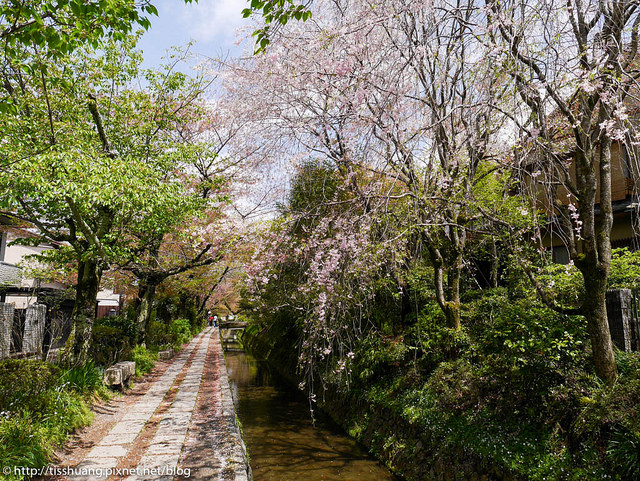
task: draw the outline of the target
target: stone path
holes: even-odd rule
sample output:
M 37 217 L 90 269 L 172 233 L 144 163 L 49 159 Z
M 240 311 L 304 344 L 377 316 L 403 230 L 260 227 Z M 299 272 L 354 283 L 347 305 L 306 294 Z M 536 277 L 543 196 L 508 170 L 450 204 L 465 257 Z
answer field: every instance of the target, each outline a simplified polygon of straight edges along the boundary
M 210 327 L 198 336 L 177 356 L 172 364 L 137 403 L 133 405 L 101 440 L 95 445 L 75 468 L 75 475 L 67 478 L 75 480 L 88 480 L 105 479 L 130 481 L 188 479 L 212 479 L 238 481 L 250 479 L 251 475 L 246 460 L 246 454 L 235 419 L 218 330 Z M 197 411 L 201 421 L 203 412 L 209 421 L 217 419 L 221 414 L 219 406 L 224 405 L 228 412 L 230 403 L 234 423 L 220 422 L 199 423 L 191 429 L 193 413 Z M 230 470 L 225 462 L 220 462 L 219 447 L 229 452 L 225 459 L 231 459 L 235 467 Z M 198 456 L 195 464 L 193 457 L 182 451 L 187 444 L 190 452 L 210 453 L 210 456 Z M 198 475 L 199 470 L 206 474 L 206 478 Z M 205 405 L 214 401 L 215 406 Z M 202 377 L 206 370 L 210 375 Z M 197 399 L 202 391 L 202 399 Z M 203 437 L 203 427 L 207 436 Z
M 200 391 L 196 408 L 193 414 L 188 437 L 183 449 L 179 464 L 182 468 L 190 470 L 189 481 L 206 481 L 214 479 L 228 481 L 245 481 L 251 478 L 251 471 L 247 464 L 247 453 L 236 422 L 236 415 L 228 379 L 223 352 L 219 349 L 209 349 L 203 375 L 203 381 Z

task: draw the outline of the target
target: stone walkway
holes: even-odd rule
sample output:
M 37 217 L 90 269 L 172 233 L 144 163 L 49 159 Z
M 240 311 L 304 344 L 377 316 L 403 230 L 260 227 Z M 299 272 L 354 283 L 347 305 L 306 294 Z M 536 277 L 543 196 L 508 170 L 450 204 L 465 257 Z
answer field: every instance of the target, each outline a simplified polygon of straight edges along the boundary
M 75 475 L 67 478 L 74 480 L 89 480 L 102 479 L 131 481 L 189 479 L 210 479 L 236 481 L 248 480 L 251 476 L 244 448 L 235 419 L 218 330 L 209 328 L 194 339 L 175 359 L 169 368 L 90 451 L 75 468 Z M 191 426 L 195 411 L 198 422 Z M 234 422 L 228 423 L 229 409 Z M 193 457 L 190 453 L 210 453 Z M 219 422 L 222 418 L 228 422 Z

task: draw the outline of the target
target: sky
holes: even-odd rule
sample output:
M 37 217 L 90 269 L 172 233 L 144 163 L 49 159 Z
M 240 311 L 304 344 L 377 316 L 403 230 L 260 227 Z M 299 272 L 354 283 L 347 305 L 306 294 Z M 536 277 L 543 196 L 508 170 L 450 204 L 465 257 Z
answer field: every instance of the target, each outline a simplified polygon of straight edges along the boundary
M 211 57 L 238 56 L 246 52 L 245 46 L 236 45 L 238 39 L 237 30 L 243 27 L 249 33 L 253 32 L 252 22 L 242 17 L 242 10 L 249 6 L 249 0 L 200 0 L 196 3 L 185 4 L 184 0 L 151 0 L 158 10 L 158 16 L 150 16 L 151 26 L 138 43 L 138 49 L 143 51 L 143 68 L 156 68 L 162 65 L 162 57 L 166 54 L 166 50 L 173 46 L 185 46 L 191 41 L 196 41 L 191 52 Z M 273 170 L 271 176 L 266 176 L 261 184 L 252 186 L 256 199 L 260 199 L 264 189 L 280 192 L 280 189 L 273 189 L 273 182 L 279 183 L 283 182 Z M 254 200 L 252 194 L 238 200 L 237 208 L 244 213 L 251 211 L 259 200 Z M 272 206 L 270 203 L 266 211 L 260 209 L 257 214 L 262 220 L 270 216 Z M 248 41 L 247 48 L 253 48 L 252 40 Z M 247 222 L 253 221 L 254 215 Z
M 161 64 L 161 60 L 167 49 L 173 46 L 184 46 L 190 41 L 196 42 L 192 52 L 211 57 L 242 54 L 242 48 L 235 45 L 237 38 L 236 33 L 239 28 L 250 26 L 250 20 L 242 18 L 242 10 L 250 4 L 247 0 L 201 0 L 188 4 L 181 0 L 156 0 L 152 2 L 158 10 L 158 16 L 150 17 L 151 27 L 143 36 L 138 46 L 143 52 L 144 59 L 143 66 L 147 68 L 157 67 Z

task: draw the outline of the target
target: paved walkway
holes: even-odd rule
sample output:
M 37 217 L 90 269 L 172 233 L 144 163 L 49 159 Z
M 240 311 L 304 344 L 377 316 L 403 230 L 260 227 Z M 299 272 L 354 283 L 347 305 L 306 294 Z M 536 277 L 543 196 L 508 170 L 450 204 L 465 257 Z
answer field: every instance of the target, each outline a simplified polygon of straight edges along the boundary
M 247 467 L 246 456 L 235 418 L 218 330 L 210 327 L 194 339 L 174 360 L 172 364 L 164 373 L 93 448 L 75 468 L 75 474 L 67 479 L 86 480 L 102 479 L 134 481 L 152 480 L 199 479 L 242 481 L 249 479 L 251 475 Z

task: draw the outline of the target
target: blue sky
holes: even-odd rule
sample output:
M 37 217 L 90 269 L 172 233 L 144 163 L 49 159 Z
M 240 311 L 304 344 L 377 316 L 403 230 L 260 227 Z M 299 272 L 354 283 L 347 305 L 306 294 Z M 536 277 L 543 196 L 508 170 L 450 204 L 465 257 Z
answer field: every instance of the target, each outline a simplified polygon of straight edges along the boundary
M 237 41 L 236 32 L 239 27 L 249 26 L 249 19 L 242 19 L 242 11 L 250 3 L 246 0 L 201 0 L 197 3 L 185 4 L 183 0 L 156 0 L 152 2 L 158 10 L 158 17 L 151 17 L 151 28 L 143 36 L 138 46 L 144 53 L 144 66 L 150 68 L 160 65 L 162 57 L 167 49 L 173 46 L 184 46 L 191 40 L 196 41 L 193 52 L 211 57 L 225 56 L 228 52 L 238 55 L 243 51 L 233 43 Z

